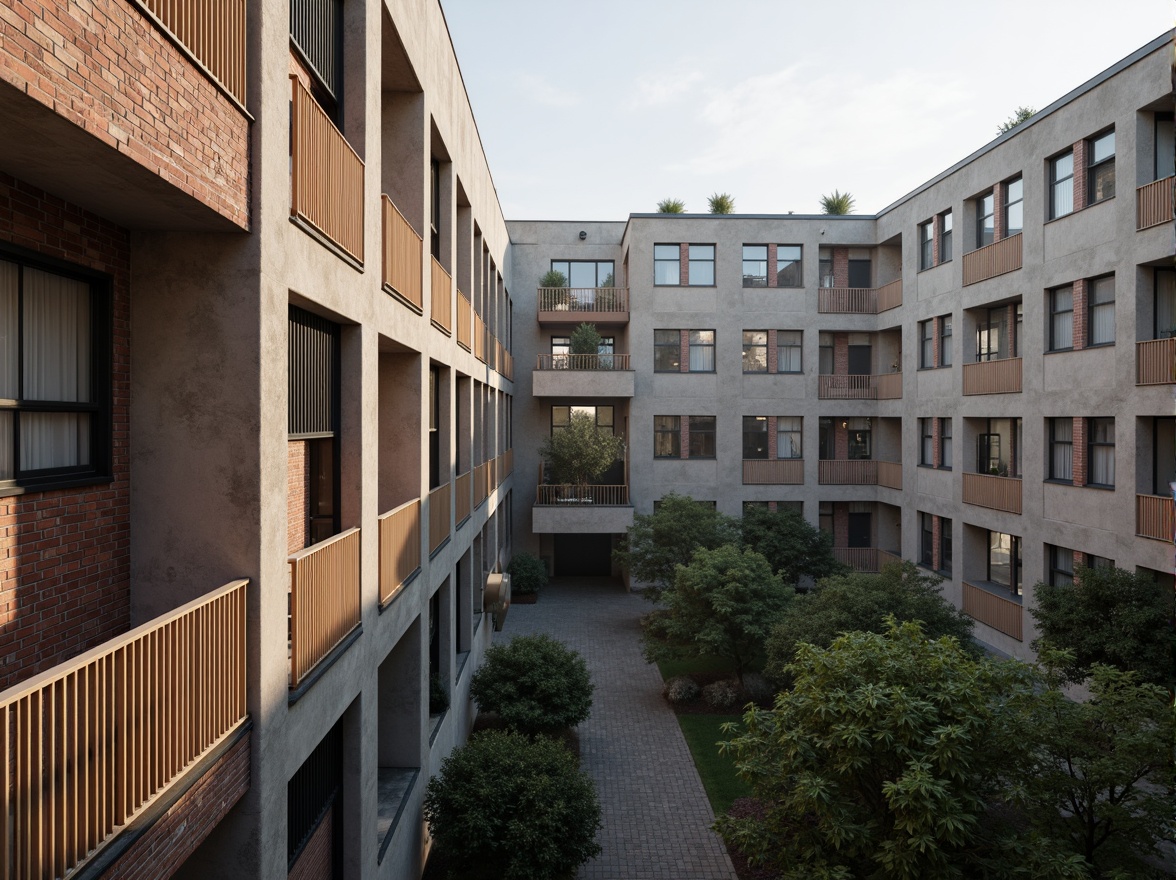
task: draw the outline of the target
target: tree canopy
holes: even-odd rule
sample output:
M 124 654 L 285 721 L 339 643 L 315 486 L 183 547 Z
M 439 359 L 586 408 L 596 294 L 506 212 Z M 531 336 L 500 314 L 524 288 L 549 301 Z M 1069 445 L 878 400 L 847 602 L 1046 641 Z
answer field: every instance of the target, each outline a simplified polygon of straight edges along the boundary
M 854 197 L 849 193 L 842 193 L 838 190 L 834 190 L 831 194 L 823 195 L 820 200 L 822 213 L 830 215 L 848 215 L 854 213 L 855 203 Z
M 847 569 L 833 557 L 832 536 L 812 525 L 797 512 L 790 510 L 772 510 L 761 507 L 745 508 L 740 524 L 741 535 L 743 546 L 762 554 L 785 583 L 796 585 L 801 578 L 807 576 L 815 580 L 832 575 L 844 573 Z
M 1034 115 L 1036 111 L 1032 108 L 1024 106 L 1019 106 L 1009 118 L 1004 122 L 998 125 L 997 132 L 998 136 L 1014 128 Z
M 572 412 L 568 425 L 556 431 L 541 444 L 540 454 L 550 466 L 552 482 L 558 484 L 585 485 L 601 477 L 624 452 L 624 440 L 608 431 L 599 429 L 593 417 L 585 413 Z
M 684 201 L 676 198 L 667 198 L 658 202 L 657 207 L 657 212 L 662 213 L 679 214 L 685 212 L 686 208 Z

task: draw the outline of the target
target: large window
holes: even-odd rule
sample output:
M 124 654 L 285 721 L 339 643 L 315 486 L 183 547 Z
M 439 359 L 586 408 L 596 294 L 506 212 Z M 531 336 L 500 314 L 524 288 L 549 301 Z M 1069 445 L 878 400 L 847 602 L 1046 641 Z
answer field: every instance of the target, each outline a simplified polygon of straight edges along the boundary
M 995 215 L 994 208 L 994 193 L 990 191 L 976 199 L 976 247 L 980 248 L 993 243 L 995 227 L 994 222 Z
M 1011 236 L 1023 232 L 1023 178 L 1019 176 L 1006 182 L 1005 187 L 1005 213 L 1006 235 Z
M 988 534 L 988 581 L 1005 588 L 1014 596 L 1022 596 L 1022 572 L 1021 541 L 1020 537 L 991 531 Z
M 952 261 L 953 252 L 952 250 L 953 230 L 953 215 L 951 209 L 940 215 L 940 238 L 938 260 L 940 264 Z
M 654 458 L 671 458 L 676 459 L 680 457 L 680 416 L 654 416 Z
M 760 416 L 744 416 L 742 420 L 743 430 L 743 460 L 757 460 L 769 458 L 768 441 L 768 421 L 766 417 Z
M 784 417 L 777 417 L 777 459 L 799 459 L 803 457 L 802 438 L 802 417 Z
M 778 287 L 798 288 L 803 286 L 803 276 L 802 245 L 777 245 L 777 277 L 776 282 Z
M 1068 285 L 1049 291 L 1050 328 L 1049 347 L 1051 351 L 1068 350 L 1073 347 L 1073 287 Z
M 654 244 L 654 251 L 655 285 L 669 285 L 676 286 L 681 284 L 680 267 L 680 249 L 678 244 Z
M 872 459 L 872 439 L 871 420 L 867 418 L 854 418 L 843 422 L 843 426 L 848 432 L 848 460 L 867 460 Z
M 716 416 L 689 416 L 689 458 L 715 458 L 716 440 Z
M 931 268 L 934 264 L 933 254 L 934 236 L 934 221 L 928 221 L 919 225 L 918 230 L 919 256 L 919 270 L 925 270 Z
M 1074 554 L 1072 550 L 1066 548 L 1049 545 L 1049 585 L 1057 587 L 1072 586 L 1074 578 Z
M 781 373 L 802 373 L 802 331 L 796 330 L 778 330 L 777 335 L 777 370 Z
M 1153 333 L 1155 339 L 1176 337 L 1176 271 L 1169 269 L 1157 268 L 1154 272 L 1154 318 Z
M 1087 151 L 1089 164 L 1087 176 L 1088 188 L 1088 203 L 1092 204 L 1113 197 L 1115 193 L 1115 132 L 1111 130 L 1090 140 L 1087 145 Z
M 6 256 L 0 263 L 0 334 L 5 342 L 0 349 L 0 486 L 42 486 L 72 482 L 110 473 L 110 317 L 106 283 L 86 274 L 60 271 L 55 267 L 17 261 Z
M 1114 418 L 1093 418 L 1088 420 L 1089 465 L 1088 484 L 1106 487 L 1115 486 Z
M 1066 215 L 1074 211 L 1073 188 L 1073 151 L 1068 151 L 1050 161 L 1049 165 L 1050 185 L 1050 202 L 1049 219 L 1055 219 Z
M 1049 418 L 1048 422 L 1049 436 L 1049 480 L 1072 481 L 1073 473 L 1073 420 L 1069 418 Z
M 552 434 L 569 426 L 572 415 L 587 415 L 593 418 L 598 429 L 605 430 L 609 433 L 614 433 L 614 407 L 610 406 L 575 405 L 554 405 L 551 411 L 551 428 Z
M 713 372 L 715 368 L 715 330 L 689 330 L 689 372 Z
M 931 418 L 919 418 L 920 446 L 920 465 L 927 466 L 934 466 L 934 443 L 933 438 L 934 420 Z
M 658 329 L 654 331 L 654 372 L 681 372 L 681 330 Z
M 613 287 L 615 283 L 614 261 L 552 260 L 551 269 L 562 273 L 568 280 L 568 287 L 575 288 Z
M 688 285 L 693 286 L 713 286 L 715 282 L 715 245 L 690 244 L 688 248 Z
M 939 467 L 945 469 L 951 469 L 953 465 L 952 437 L 953 437 L 952 419 L 948 417 L 939 419 L 940 431 L 940 459 L 938 463 Z
M 1010 344 L 1016 340 L 1009 334 L 1009 306 L 999 306 L 986 310 L 985 319 L 977 323 L 976 361 L 987 361 L 1016 357 L 1016 347 Z M 1019 337 L 1022 311 L 1021 303 L 1016 303 L 1016 336 Z
M 768 331 L 742 331 L 743 350 L 742 355 L 743 373 L 766 373 L 768 368 Z
M 834 349 L 833 336 L 831 333 L 821 332 L 818 338 L 819 342 L 818 355 L 819 360 L 818 367 L 818 372 L 822 375 L 832 375 L 834 372 Z
M 1115 287 L 1113 274 L 1088 281 L 1087 286 L 1089 339 L 1088 344 L 1092 346 L 1115 344 Z
M 766 287 L 768 279 L 768 245 L 743 245 L 742 258 L 743 287 Z

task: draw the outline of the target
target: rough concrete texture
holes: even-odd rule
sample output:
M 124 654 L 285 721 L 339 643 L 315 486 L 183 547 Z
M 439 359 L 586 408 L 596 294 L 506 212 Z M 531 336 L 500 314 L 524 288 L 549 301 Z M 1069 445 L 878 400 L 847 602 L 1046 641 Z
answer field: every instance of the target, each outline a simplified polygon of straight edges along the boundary
M 626 592 L 620 582 L 601 578 L 559 578 L 543 589 L 536 605 L 512 607 L 504 629 L 505 636 L 547 633 L 585 656 L 595 688 L 592 716 L 579 727 L 582 766 L 595 781 L 602 808 L 601 855 L 581 868 L 577 876 L 583 880 L 722 880 L 736 876 L 721 839 L 711 829 L 714 815 L 672 710 L 661 696 L 662 682 L 656 666 L 646 664 L 641 655 L 639 620 L 652 607 L 637 594 Z

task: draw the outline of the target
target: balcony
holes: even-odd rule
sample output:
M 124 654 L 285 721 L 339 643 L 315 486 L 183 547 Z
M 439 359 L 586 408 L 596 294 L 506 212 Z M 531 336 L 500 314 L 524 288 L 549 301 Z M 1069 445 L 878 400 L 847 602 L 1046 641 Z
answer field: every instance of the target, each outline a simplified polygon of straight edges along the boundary
M 504 451 L 501 457 L 503 464 L 503 477 L 510 476 L 513 472 L 514 464 L 513 447 Z
M 818 462 L 818 483 L 824 485 L 880 485 L 901 489 L 902 473 L 901 463 L 875 460 L 857 459 L 853 460 L 822 460 Z
M 1022 393 L 1022 359 L 1018 357 L 963 364 L 963 395 L 969 395 L 1011 393 Z
M 537 488 L 536 500 L 532 512 L 532 531 L 536 533 L 618 533 L 626 531 L 633 523 L 633 510 L 630 504 L 628 485 L 566 485 L 540 484 Z
M 1018 602 L 967 582 L 963 582 L 963 611 L 974 619 L 1017 640 L 1022 642 L 1022 605 Z
M 878 461 L 877 483 L 881 486 L 902 491 L 902 462 Z
M 1136 342 L 1137 369 L 1136 385 L 1172 384 L 1176 382 L 1176 337 Z
M 630 368 L 630 354 L 585 355 L 563 354 L 538 354 L 536 370 L 532 375 L 533 395 L 537 397 L 634 397 L 635 377 Z
M 379 516 L 379 589 L 381 606 L 386 605 L 421 568 L 421 504 L 419 499 L 414 499 Z
M 769 460 L 757 459 L 749 460 L 745 459 L 742 463 L 742 485 L 801 485 L 804 481 L 804 459 L 781 459 Z
M 482 504 L 488 496 L 489 491 L 488 476 L 490 466 L 488 462 L 484 462 L 473 469 L 474 507 L 476 507 Z
M 902 305 L 902 282 L 901 277 L 878 288 L 820 288 L 818 296 L 818 312 L 826 314 L 877 314 Z
M 901 564 L 902 560 L 898 554 L 892 552 L 870 547 L 863 548 L 835 547 L 832 550 L 837 561 L 852 568 L 855 572 L 870 573 L 878 573 L 886 563 L 896 562 Z
M 201 762 L 246 721 L 246 580 L 237 580 L 0 693 L 0 804 L 0 877 L 17 879 L 73 876 L 76 869 L 133 824 L 152 805 L 178 804 L 184 780 L 213 770 Z M 187 831 L 186 853 L 195 848 L 212 829 L 193 827 Z M 176 820 L 184 821 L 186 807 L 178 806 Z
M 966 286 L 1022 268 L 1022 234 L 1019 233 L 963 255 L 963 285 Z
M 458 292 L 456 321 L 457 331 L 457 344 L 467 351 L 472 351 L 473 319 L 472 304 L 459 288 Z
M 963 502 L 982 507 L 1019 514 L 1022 512 L 1022 479 L 1017 478 L 966 472 L 963 475 Z
M 321 234 L 335 247 L 360 264 L 364 261 L 364 212 L 363 208 L 364 164 L 333 123 L 296 76 L 291 75 L 292 89 L 291 165 L 292 189 L 291 216 Z
M 436 259 L 431 257 L 431 294 L 430 299 L 431 321 L 433 325 L 447 336 L 452 334 L 452 308 L 451 277 Z
M 140 0 L 141 5 L 146 8 L 161 26 L 179 41 L 217 82 L 243 106 L 246 100 L 246 19 L 245 0 Z
M 314 668 L 332 652 L 360 624 L 360 528 L 352 528 L 289 556 L 290 584 L 290 668 L 289 685 L 292 690 L 300 687 Z
M 1176 513 L 1172 496 L 1136 495 L 1136 535 L 1169 543 L 1176 539 Z
M 382 279 L 384 288 L 403 300 L 419 313 L 423 311 L 422 278 L 422 258 L 423 240 L 403 216 L 388 196 L 384 194 L 381 199 L 383 222 L 383 250 Z
M 473 352 L 476 358 L 484 364 L 486 361 L 486 328 L 481 316 L 475 312 L 473 319 Z
M 450 486 L 448 482 L 432 490 L 428 496 L 428 523 L 429 551 L 431 555 L 436 553 L 450 538 L 451 532 L 451 513 Z
M 818 399 L 852 399 L 869 400 L 902 399 L 902 374 L 898 372 L 878 375 L 818 375 Z
M 457 476 L 454 481 L 454 521 L 460 525 L 470 516 L 472 508 L 471 503 L 472 471 L 467 472 Z
M 540 324 L 553 323 L 559 324 L 588 322 L 603 325 L 627 324 L 629 320 L 629 288 L 538 288 L 538 320 Z
M 1174 182 L 1176 177 L 1169 176 L 1137 188 L 1137 231 L 1173 221 Z

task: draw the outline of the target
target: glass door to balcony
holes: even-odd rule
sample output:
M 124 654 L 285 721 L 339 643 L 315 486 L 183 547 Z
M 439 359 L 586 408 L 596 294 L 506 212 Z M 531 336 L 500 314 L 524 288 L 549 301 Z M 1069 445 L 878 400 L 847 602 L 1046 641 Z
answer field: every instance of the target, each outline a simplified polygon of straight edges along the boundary
M 872 521 L 871 523 L 872 514 L 868 512 L 848 512 L 848 547 L 853 548 L 867 548 L 871 546 Z

